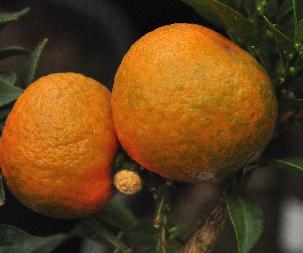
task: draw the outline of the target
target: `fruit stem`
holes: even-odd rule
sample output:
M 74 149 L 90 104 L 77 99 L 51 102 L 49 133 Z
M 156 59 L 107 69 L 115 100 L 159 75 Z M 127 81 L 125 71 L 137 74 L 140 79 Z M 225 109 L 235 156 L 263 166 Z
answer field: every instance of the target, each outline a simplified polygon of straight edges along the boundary
M 168 253 L 167 237 L 168 233 L 167 220 L 167 215 L 169 211 L 169 196 L 170 190 L 168 186 L 167 185 L 163 185 L 158 187 L 154 194 L 154 197 L 156 201 L 156 206 L 154 222 L 154 227 L 158 230 L 159 234 L 157 245 L 157 252 L 160 253 Z
M 228 215 L 224 197 L 223 199 L 221 196 L 216 202 L 209 215 L 203 225 L 191 236 L 189 240 L 185 246 L 183 253 L 210 253 L 215 245 L 220 235 L 223 231 L 225 227 L 227 221 Z

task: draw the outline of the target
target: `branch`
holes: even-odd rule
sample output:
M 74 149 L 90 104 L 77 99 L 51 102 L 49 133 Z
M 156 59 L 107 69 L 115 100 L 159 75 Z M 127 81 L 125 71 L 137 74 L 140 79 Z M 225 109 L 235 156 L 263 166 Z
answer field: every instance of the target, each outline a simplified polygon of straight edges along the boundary
M 218 238 L 223 231 L 225 227 L 227 220 L 228 215 L 224 198 L 219 198 L 207 218 L 205 222 L 192 236 L 187 243 L 183 252 L 184 253 L 210 253 L 218 239 Z

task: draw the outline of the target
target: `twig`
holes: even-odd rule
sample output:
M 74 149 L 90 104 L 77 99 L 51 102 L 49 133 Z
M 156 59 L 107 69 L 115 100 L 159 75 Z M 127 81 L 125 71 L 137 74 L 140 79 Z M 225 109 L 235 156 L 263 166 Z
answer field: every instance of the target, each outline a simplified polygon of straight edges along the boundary
M 156 251 L 160 253 L 168 253 L 167 236 L 168 232 L 167 221 L 167 216 L 169 209 L 169 186 L 165 185 L 163 185 L 158 188 L 154 195 L 154 196 L 156 200 L 156 208 L 154 222 L 154 226 L 159 232 L 159 238 Z
M 223 231 L 225 227 L 228 215 L 224 198 L 219 198 L 215 205 L 211 211 L 202 227 L 197 230 L 192 236 L 187 243 L 183 252 L 184 253 L 210 253 L 214 246 L 218 238 Z

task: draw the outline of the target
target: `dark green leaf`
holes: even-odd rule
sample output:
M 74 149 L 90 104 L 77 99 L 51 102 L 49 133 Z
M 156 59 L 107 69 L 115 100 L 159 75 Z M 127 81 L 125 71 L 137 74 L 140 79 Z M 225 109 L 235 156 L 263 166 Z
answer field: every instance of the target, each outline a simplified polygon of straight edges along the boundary
M 118 249 L 125 253 L 129 252 L 129 248 L 121 241 L 119 237 L 110 232 L 98 219 L 92 216 L 82 219 L 81 221 L 74 231 L 75 234 L 85 238 L 88 238 L 102 244 L 106 243 L 111 245 L 116 249 Z
M 181 237 L 187 232 L 190 227 L 189 224 L 179 224 L 174 226 L 173 226 L 169 228 L 168 232 L 170 239 L 174 239 L 180 237 Z
M 253 51 L 254 52 L 250 51 L 254 57 L 255 56 L 258 59 L 261 64 L 266 70 L 270 75 L 272 72 L 273 66 L 267 53 L 264 49 L 259 50 L 258 48 L 257 50 Z M 282 65 L 281 67 L 283 67 Z
M 0 12 L 0 29 L 4 27 L 6 25 L 12 22 L 17 20 L 28 13 L 30 11 L 30 7 L 29 9 L 28 7 L 20 11 L 16 12 Z
M 6 118 L 8 115 L 11 109 L 9 108 L 3 107 L 5 108 L 1 108 L 0 111 L 0 134 L 2 130 L 5 123 Z
M 154 227 L 150 222 L 144 222 L 139 224 L 135 227 L 129 231 L 127 232 L 126 236 L 132 246 L 133 245 L 139 248 L 137 252 L 155 252 L 155 247 L 157 243 L 156 238 L 156 234 L 157 232 Z
M 225 25 L 228 31 L 237 42 L 253 48 L 257 45 L 257 41 L 255 28 L 251 22 L 237 11 L 232 8 L 217 1 L 213 0 L 208 0 L 211 8 L 221 20 Z
M 240 9 L 243 3 L 244 3 L 249 0 L 234 0 L 236 8 L 236 9 Z
M 3 82 L 9 85 L 14 86 L 15 83 L 17 79 L 17 76 L 15 72 L 11 72 L 10 70 L 10 72 L 6 72 L 0 73 L 0 82 Z
M 157 243 L 159 236 L 159 232 L 154 226 L 154 224 L 148 221 L 149 222 L 142 222 L 125 233 L 124 238 L 134 250 L 134 252 L 153 253 L 157 252 Z M 188 226 L 184 225 L 178 225 L 168 228 L 168 235 L 167 242 L 169 246 L 169 252 L 180 252 L 176 249 L 181 245 L 174 239 L 180 236 L 187 230 Z
M 218 2 L 222 3 L 231 7 L 236 7 L 237 3 L 236 2 L 238 1 L 232 0 L 218 0 Z
M 1 224 L 0 227 L 0 253 L 36 253 L 49 252 L 61 243 L 67 236 L 61 234 L 44 237 L 40 237 L 31 235 L 15 227 L 9 225 L 5 225 Z
M 285 107 L 295 109 L 299 109 L 303 108 L 303 99 L 289 98 L 281 100 L 280 99 L 281 107 Z
M 302 19 L 297 23 L 295 33 L 295 40 L 298 42 L 302 42 L 303 38 L 303 19 Z
M 286 0 L 281 4 L 277 19 L 279 22 L 282 19 L 291 12 L 292 12 L 293 8 L 293 4 L 292 0 Z
M 279 98 L 279 103 L 280 109 L 284 109 L 282 110 L 289 109 L 294 109 L 294 110 L 303 108 L 303 99 L 299 99 L 294 97 L 294 96 L 283 94 L 281 94 Z
M 261 208 L 257 207 L 255 203 L 243 193 L 238 191 L 237 192 L 233 191 L 227 198 L 227 205 L 229 214 L 237 237 L 238 253 L 248 253 L 256 243 L 259 239 L 262 233 L 263 229 L 263 214 Z
M 293 6 L 294 16 L 295 26 L 299 21 L 299 20 L 303 19 L 303 0 L 293 0 Z
M 4 108 L 6 109 L 2 108 L 1 107 L 0 114 L 0 120 L 2 120 L 6 118 L 10 111 L 10 108 Z M 1 84 L 1 80 L 0 82 Z
M 28 72 L 26 80 L 26 85 L 32 83 L 35 78 L 37 68 L 39 60 L 44 49 L 47 44 L 48 40 L 47 38 L 46 38 L 42 40 L 38 45 L 32 52 L 30 55 L 29 61 Z
M 26 54 L 29 52 L 28 50 L 22 47 L 16 46 L 12 46 L 8 47 L 1 47 L 0 50 L 0 59 L 6 58 L 8 57 L 17 55 Z
M 2 177 L 1 171 L 0 173 L 0 206 L 3 206 L 5 203 L 5 196 L 4 187 Z
M 271 23 L 267 18 L 268 17 L 263 16 L 265 22 L 269 29 L 272 31 L 277 44 L 285 55 L 286 54 L 292 53 L 294 52 L 294 48 L 292 40 L 290 39 L 283 33 L 278 29 L 277 25 Z
M 137 225 L 139 223 L 138 222 L 135 217 L 129 209 L 123 204 L 119 201 L 114 199 L 110 202 L 104 207 L 102 209 L 99 213 L 95 215 L 98 219 L 102 220 L 110 224 L 116 228 L 123 230 L 127 230 Z
M 247 0 L 243 0 L 243 7 L 245 11 L 246 11 L 249 16 L 250 17 L 254 17 L 256 14 L 256 3 L 255 1 Z M 236 9 L 240 9 L 240 5 L 239 7 Z
M 290 169 L 294 169 L 298 170 L 303 171 L 303 158 L 301 157 L 292 157 L 294 158 L 279 159 L 275 159 L 271 161 L 271 165 L 274 166 Z
M 303 58 L 300 58 L 296 60 L 295 63 L 295 67 L 298 68 L 303 69 Z M 302 84 L 303 82 L 299 83 Z
M 220 20 L 212 10 L 209 5 L 209 1 L 207 0 L 180 0 L 183 2 L 187 4 L 192 7 L 195 11 L 208 21 L 213 24 L 217 26 L 222 27 L 222 23 Z
M 0 106 L 2 106 L 10 103 L 16 100 L 19 95 L 24 91 L 18 87 L 12 86 L 2 81 L 0 81 Z

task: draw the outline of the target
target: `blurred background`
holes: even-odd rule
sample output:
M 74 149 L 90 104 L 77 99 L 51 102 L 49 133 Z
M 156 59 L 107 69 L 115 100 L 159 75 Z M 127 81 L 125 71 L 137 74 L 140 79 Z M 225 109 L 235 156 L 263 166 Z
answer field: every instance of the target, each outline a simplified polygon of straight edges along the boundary
M 196 23 L 214 28 L 197 14 L 189 7 L 179 1 L 147 0 L 138 1 L 134 0 L 32 0 L 23 1 L 11 0 L 0 0 L 0 11 L 15 11 L 27 6 L 32 7 L 31 12 L 20 21 L 12 24 L 0 33 L 0 46 L 19 45 L 29 48 L 35 47 L 42 38 L 47 37 L 49 41 L 38 68 L 38 76 L 54 72 L 63 72 L 70 71 L 82 73 L 97 79 L 111 89 L 115 72 L 122 58 L 132 43 L 146 33 L 160 26 L 177 22 L 183 22 Z M 303 253 L 303 204 L 302 200 L 303 178 L 299 172 L 282 170 L 275 168 L 263 167 L 257 169 L 248 182 L 249 192 L 255 196 L 259 204 L 263 207 L 265 214 L 265 230 L 261 239 L 251 252 L 266 253 Z M 17 201 L 7 191 L 7 202 L 5 206 L 0 208 L 0 223 L 11 224 L 19 227 L 35 235 L 46 235 L 71 229 L 78 221 L 65 221 L 44 217 L 32 212 Z M 215 190 L 204 186 L 186 186 L 180 188 L 174 203 L 173 215 L 176 221 L 185 219 L 194 225 L 201 217 L 208 204 L 215 195 Z M 267 155 L 271 156 L 273 151 L 285 155 L 303 155 L 303 136 L 299 127 L 294 127 L 285 131 L 279 139 L 272 143 Z M 104 252 L 101 246 L 91 241 L 72 240 L 57 249 L 55 253 L 82 252 Z M 213 253 L 236 252 L 236 243 L 230 222 L 215 248 Z M 138 215 L 143 216 L 153 211 L 149 195 L 144 193 L 127 200 Z M 0 62 L 0 70 L 12 69 L 20 73 L 24 71 L 24 56 L 16 56 Z

